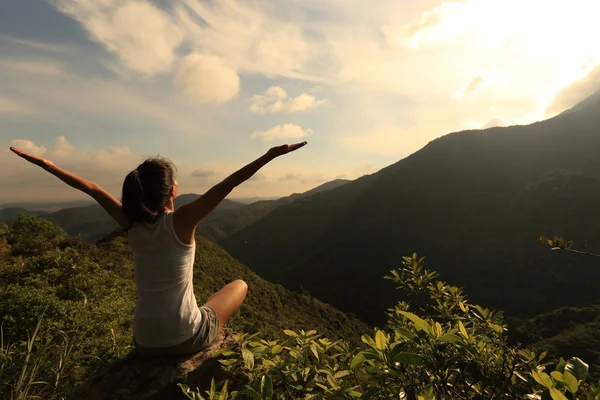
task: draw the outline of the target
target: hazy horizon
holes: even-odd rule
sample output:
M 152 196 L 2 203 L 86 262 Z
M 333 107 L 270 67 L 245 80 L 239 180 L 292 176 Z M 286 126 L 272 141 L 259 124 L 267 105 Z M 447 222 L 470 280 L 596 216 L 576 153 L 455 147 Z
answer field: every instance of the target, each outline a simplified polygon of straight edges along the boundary
M 352 179 L 374 172 L 413 153 L 437 137 L 460 130 L 529 123 L 561 113 L 600 88 L 600 35 L 589 34 L 600 11 L 600 2 L 577 0 L 567 6 L 535 0 L 394 1 L 382 0 L 375 5 L 353 0 L 260 1 L 150 0 L 18 0 L 4 6 L 0 19 L 0 138 L 0 204 L 22 201 L 61 201 L 86 198 L 52 177 L 8 152 L 11 144 L 49 159 L 69 170 L 96 181 L 118 197 L 123 177 L 146 156 L 160 154 L 173 160 L 178 167 L 181 193 L 199 193 L 275 145 L 305 140 L 310 144 L 298 152 L 276 161 L 233 192 L 232 197 L 279 197 L 309 189 L 336 178 Z

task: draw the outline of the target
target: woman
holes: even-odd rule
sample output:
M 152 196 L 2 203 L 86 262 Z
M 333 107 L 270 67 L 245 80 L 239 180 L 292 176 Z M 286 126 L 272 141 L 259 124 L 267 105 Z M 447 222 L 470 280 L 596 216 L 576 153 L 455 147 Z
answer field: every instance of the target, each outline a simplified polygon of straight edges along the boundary
M 248 287 L 244 281 L 237 280 L 228 284 L 210 298 L 202 307 L 198 307 L 193 291 L 193 268 L 195 252 L 195 231 L 197 224 L 219 204 L 234 188 L 251 177 L 261 168 L 276 157 L 292 152 L 304 146 L 306 142 L 292 145 L 284 145 L 272 148 L 264 155 L 231 175 L 195 200 L 175 210 L 174 205 L 178 187 L 174 167 L 168 160 L 160 158 L 148 158 L 125 178 L 122 190 L 122 203 L 97 184 L 77 176 L 58 167 L 51 162 L 11 147 L 14 153 L 51 173 L 69 185 L 91 196 L 127 231 L 130 247 L 134 255 L 137 298 L 134 320 L 134 342 L 142 354 L 155 355 L 180 355 L 198 352 L 210 344 L 245 299 Z

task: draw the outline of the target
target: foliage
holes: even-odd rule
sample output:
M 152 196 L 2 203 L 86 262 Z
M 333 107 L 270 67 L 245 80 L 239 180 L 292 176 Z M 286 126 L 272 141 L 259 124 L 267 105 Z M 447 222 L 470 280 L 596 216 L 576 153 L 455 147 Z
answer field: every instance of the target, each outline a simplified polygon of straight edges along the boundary
M 555 236 L 551 239 L 541 235 L 539 239 L 541 244 L 549 245 L 554 251 L 559 250 L 563 250 L 572 252 L 580 254 L 583 254 L 595 257 L 600 257 L 600 254 L 593 253 L 588 251 L 586 246 L 586 250 L 579 250 L 573 249 L 573 241 L 569 240 L 565 240 L 565 239 L 561 237 Z
M 545 353 L 509 345 L 506 340 L 506 330 L 501 313 L 469 303 L 461 289 L 438 280 L 437 273 L 424 269 L 423 258 L 404 257 L 402 269 L 393 270 L 389 277 L 412 301 L 398 303 L 388 311 L 387 329 L 375 329 L 372 335 L 362 335 L 363 347 L 355 347 L 345 341 L 331 341 L 312 331 L 285 330 L 285 340 L 267 340 L 256 335 L 238 334 L 237 345 L 218 354 L 221 363 L 228 373 L 224 381 L 215 384 L 206 392 L 210 399 L 303 399 L 318 398 L 341 399 L 524 399 L 600 399 L 600 390 L 588 382 L 588 366 L 578 358 L 548 360 Z M 190 399 L 204 399 L 199 391 L 194 392 L 187 386 L 181 388 Z

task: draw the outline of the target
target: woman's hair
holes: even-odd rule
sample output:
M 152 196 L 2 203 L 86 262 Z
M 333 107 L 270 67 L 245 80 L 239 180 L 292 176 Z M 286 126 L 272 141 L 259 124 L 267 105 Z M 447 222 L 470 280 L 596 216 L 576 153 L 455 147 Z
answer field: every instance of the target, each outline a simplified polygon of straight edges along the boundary
M 124 181 L 122 189 L 122 209 L 125 215 L 129 220 L 131 224 L 138 222 L 144 222 L 149 220 L 162 214 L 165 205 L 169 199 L 171 189 L 175 182 L 176 170 L 172 162 L 165 158 L 159 157 L 154 157 L 147 159 L 134 170 L 127 175 Z

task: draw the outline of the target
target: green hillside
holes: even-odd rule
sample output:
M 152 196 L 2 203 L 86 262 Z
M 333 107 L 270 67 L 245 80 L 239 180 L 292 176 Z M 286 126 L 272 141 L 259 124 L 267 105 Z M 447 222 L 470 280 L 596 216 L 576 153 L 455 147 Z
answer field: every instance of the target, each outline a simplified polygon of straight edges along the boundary
M 120 358 L 132 348 L 132 321 L 135 304 L 135 289 L 132 258 L 124 237 L 119 236 L 98 245 L 91 244 L 80 238 L 69 237 L 62 229 L 42 218 L 21 216 L 11 229 L 2 228 L 0 235 L 0 310 L 4 347 L 16 354 L 23 354 L 28 338 L 34 331 L 37 323 L 42 319 L 43 343 L 47 341 L 52 348 L 60 349 L 64 338 L 74 344 L 69 357 L 73 364 L 64 373 L 70 385 L 75 384 L 109 361 Z M 248 333 L 260 331 L 273 337 L 281 336 L 283 329 L 315 329 L 333 338 L 342 337 L 358 340 L 360 333 L 368 330 L 365 324 L 305 294 L 296 293 L 262 279 L 231 257 L 215 243 L 197 236 L 197 249 L 194 276 L 195 293 L 200 303 L 226 283 L 238 278 L 244 279 L 249 285 L 248 296 L 239 313 L 232 320 L 232 327 Z M 3 379 L 17 373 L 18 364 L 7 363 L 2 359 L 0 374 Z M 41 379 L 53 375 L 53 368 L 41 369 Z M 9 388 L 0 387 L 0 398 L 4 398 Z
M 555 254 L 537 243 L 540 234 L 564 236 L 574 240 L 577 246 L 599 234 L 600 215 L 597 211 L 600 197 L 600 104 L 589 100 L 571 111 L 549 120 L 529 125 L 453 133 L 435 140 L 416 153 L 372 175 L 364 177 L 338 188 L 281 206 L 261 220 L 221 241 L 225 249 L 262 276 L 291 288 L 304 287 L 317 297 L 372 323 L 382 323 L 382 312 L 396 296 L 393 288 L 380 280 L 381 276 L 405 254 L 416 252 L 426 255 L 440 273 L 452 283 L 465 287 L 475 301 L 503 309 L 510 314 L 532 315 L 560 307 L 600 304 L 600 293 L 596 287 L 600 272 L 595 261 L 566 254 Z

